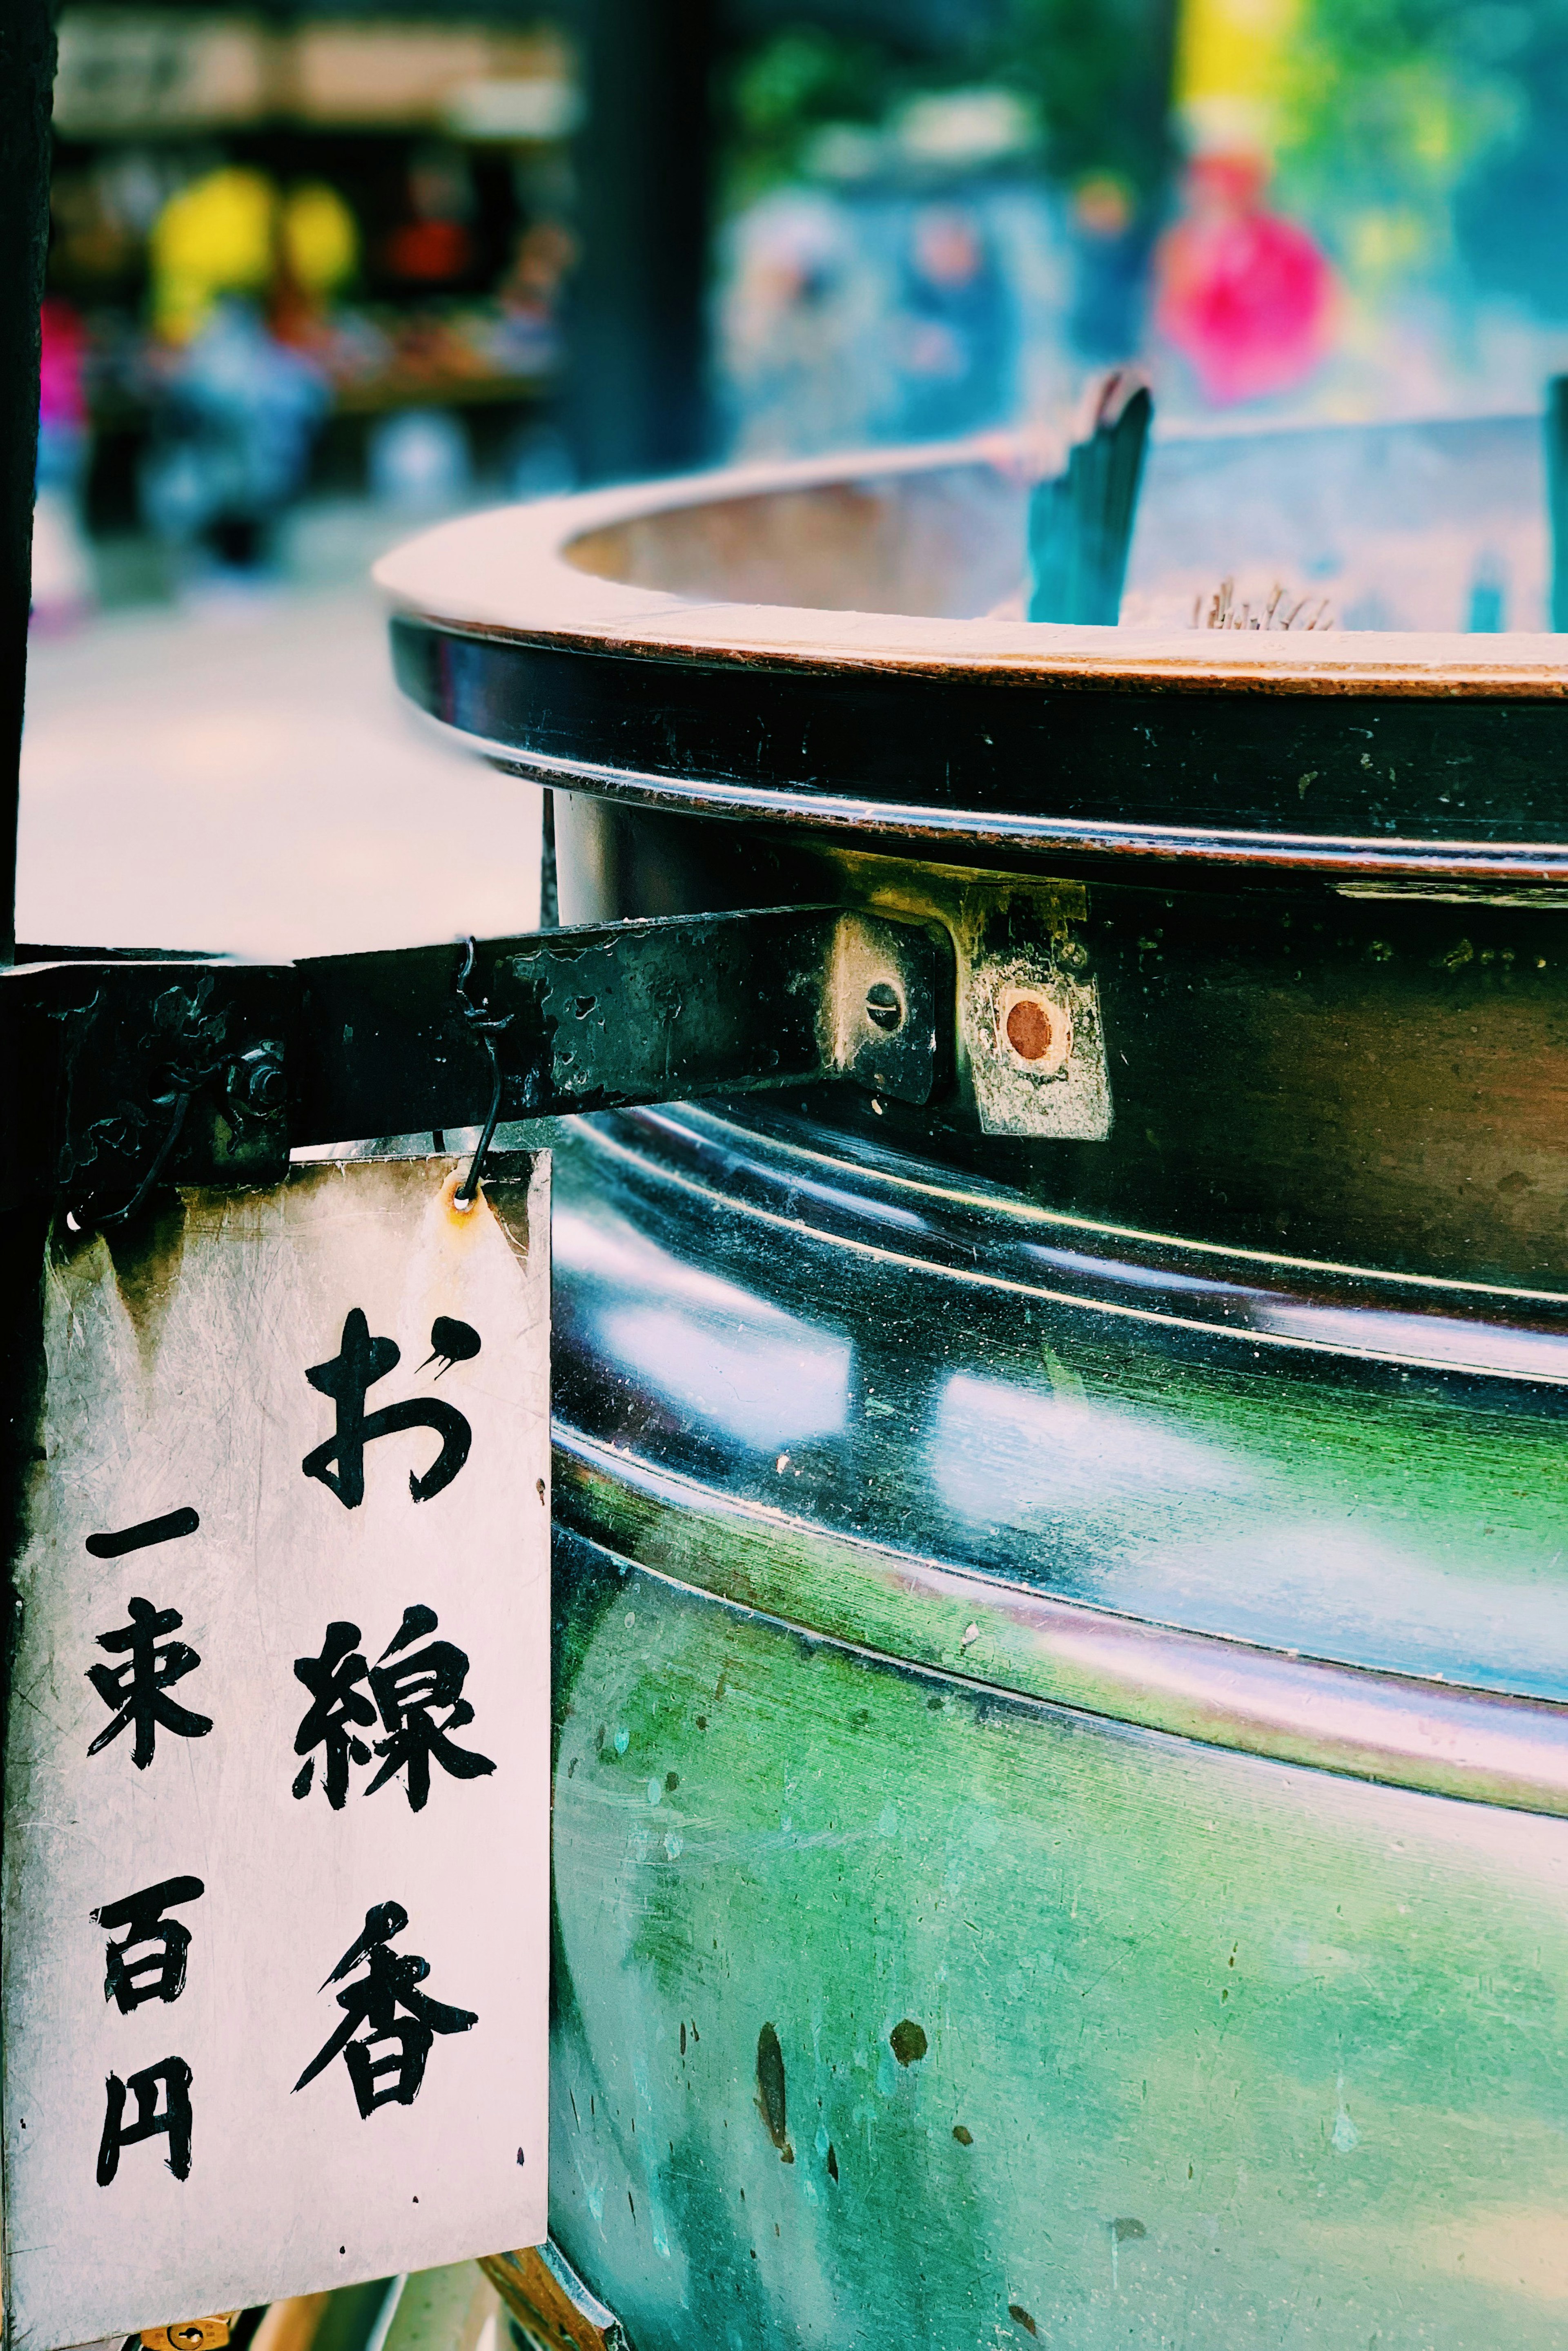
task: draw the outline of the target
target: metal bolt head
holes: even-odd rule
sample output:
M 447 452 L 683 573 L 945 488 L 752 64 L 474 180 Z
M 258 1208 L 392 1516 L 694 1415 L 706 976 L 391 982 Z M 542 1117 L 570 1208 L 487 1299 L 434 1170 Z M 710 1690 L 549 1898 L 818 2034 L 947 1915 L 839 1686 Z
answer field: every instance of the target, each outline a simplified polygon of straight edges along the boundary
M 286 1081 L 280 1045 L 268 1040 L 248 1049 L 240 1056 L 234 1074 L 234 1087 L 249 1107 L 265 1113 L 281 1110 L 286 1098 Z
M 875 1027 L 886 1032 L 892 1032 L 899 1027 L 904 1016 L 903 1005 L 898 991 L 890 981 L 880 980 L 874 983 L 867 991 L 865 1007 L 867 1019 Z

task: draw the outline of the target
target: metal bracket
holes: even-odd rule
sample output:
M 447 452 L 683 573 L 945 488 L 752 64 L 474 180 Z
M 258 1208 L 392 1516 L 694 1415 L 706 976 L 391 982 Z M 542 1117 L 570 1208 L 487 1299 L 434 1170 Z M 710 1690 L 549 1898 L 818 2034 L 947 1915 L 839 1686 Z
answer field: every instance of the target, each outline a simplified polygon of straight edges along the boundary
M 929 1101 L 940 1077 L 939 1019 L 951 1003 L 950 956 L 924 930 L 824 906 L 632 922 L 479 943 L 466 974 L 467 950 L 450 946 L 311 960 L 296 967 L 302 991 L 299 1033 L 304 1066 L 290 1078 L 295 1141 L 306 1144 L 483 1123 L 490 1108 L 493 1082 L 488 1045 L 463 1017 L 454 987 L 461 972 L 470 998 L 487 1006 L 502 1083 L 501 1117 L 512 1121 L 839 1078 L 917 1104 Z
M 13 1109 L 0 1143 L 0 1206 L 52 1193 L 98 1222 L 131 1216 L 159 1181 L 234 1185 L 276 1181 L 293 1146 L 328 1144 L 773 1087 L 841 1080 L 915 1105 L 926 1103 L 947 1080 L 953 1029 L 953 956 L 945 934 L 836 907 L 812 906 L 650 921 L 264 967 L 176 960 L 74 961 L 19 967 L 0 976 L 0 1097 Z
M 293 986 L 288 967 L 229 966 L 192 959 L 72 961 L 15 967 L 0 976 L 0 1096 L 9 1113 L 0 1123 L 0 1205 L 54 1193 L 97 1217 L 129 1210 L 159 1177 L 192 1183 L 267 1182 L 286 1169 L 289 1145 L 283 1065 Z
M 631 2351 L 625 2329 L 617 2315 L 597 2298 L 549 2239 L 543 2246 L 481 2259 L 478 2266 L 495 2287 L 530 2351 Z
M 1070 1140 L 1104 1140 L 1112 1128 L 1112 1093 L 1103 1021 L 1081 904 L 1074 914 L 1070 891 L 1035 892 L 1013 888 L 979 897 L 971 905 L 958 1016 L 982 1132 L 988 1134 Z
M 226 2351 L 233 2329 L 242 2314 L 238 2308 L 200 2319 L 173 2323 L 166 2326 L 141 2330 L 140 2336 L 141 2351 Z

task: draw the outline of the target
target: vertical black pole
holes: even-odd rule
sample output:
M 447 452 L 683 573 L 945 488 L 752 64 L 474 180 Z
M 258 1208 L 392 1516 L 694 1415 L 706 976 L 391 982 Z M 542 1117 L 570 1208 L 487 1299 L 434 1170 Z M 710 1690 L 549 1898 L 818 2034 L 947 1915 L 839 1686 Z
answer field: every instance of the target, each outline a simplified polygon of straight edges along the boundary
M 546 786 L 542 792 L 542 832 L 540 929 L 550 929 L 560 926 L 556 845 L 555 791 Z
M 1549 512 L 1552 559 L 1550 626 L 1553 632 L 1568 632 L 1568 376 L 1557 376 L 1549 381 L 1545 427 Z
M 570 378 L 565 422 L 581 479 L 587 484 L 691 467 L 710 455 L 706 313 L 712 151 L 711 100 L 715 0 L 582 0 L 579 16 L 587 113 L 577 152 L 582 256 L 572 304 Z
M 49 112 L 55 62 L 55 40 L 47 0 L 5 0 L 0 8 L 0 962 L 11 962 L 15 939 L 15 890 L 18 772 L 25 685 L 39 375 L 39 312 L 47 245 L 49 155 Z

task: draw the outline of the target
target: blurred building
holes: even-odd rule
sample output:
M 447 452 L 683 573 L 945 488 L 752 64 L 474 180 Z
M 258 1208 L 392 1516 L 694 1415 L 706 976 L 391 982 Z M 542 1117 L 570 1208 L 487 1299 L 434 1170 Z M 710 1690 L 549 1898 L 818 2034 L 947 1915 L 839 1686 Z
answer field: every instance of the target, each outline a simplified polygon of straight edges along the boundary
M 79 343 L 80 402 L 90 443 L 82 489 L 88 525 L 102 529 L 171 517 L 204 444 L 180 406 L 215 408 L 270 377 L 273 440 L 291 407 L 317 482 L 362 486 L 389 424 L 411 412 L 447 418 L 447 486 L 478 465 L 500 481 L 530 463 L 529 426 L 560 371 L 560 295 L 574 253 L 567 147 L 581 108 L 571 46 L 556 25 L 474 12 L 365 16 L 295 7 L 259 15 L 68 0 L 60 16 L 49 284 L 57 326 Z
M 76 483 L 89 528 L 215 534 L 234 552 L 254 539 L 240 478 L 288 477 L 431 505 L 681 466 L 732 448 L 784 448 L 977 429 L 1060 405 L 1081 365 L 1127 356 L 1142 338 L 1148 256 L 1164 200 L 1171 0 L 566 0 L 541 16 L 536 1 L 270 0 L 247 9 L 66 0 L 60 21 L 50 280 L 58 349 L 76 349 L 82 424 Z

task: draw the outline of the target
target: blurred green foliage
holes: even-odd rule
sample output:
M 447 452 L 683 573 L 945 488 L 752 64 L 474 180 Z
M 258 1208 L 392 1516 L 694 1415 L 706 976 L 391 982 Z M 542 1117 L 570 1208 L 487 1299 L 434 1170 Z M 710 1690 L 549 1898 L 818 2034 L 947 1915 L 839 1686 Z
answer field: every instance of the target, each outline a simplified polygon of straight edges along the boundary
M 1307 0 L 1286 92 L 1281 183 L 1287 195 L 1328 233 L 1362 282 L 1403 279 L 1463 266 L 1481 289 L 1511 294 L 1547 311 L 1568 312 L 1568 0 Z
M 816 25 L 804 23 L 775 34 L 732 58 L 721 78 L 721 118 L 727 131 L 727 193 L 732 203 L 742 203 L 800 172 L 814 135 L 831 123 L 876 124 L 899 90 L 901 60 L 887 46 L 867 38 L 846 37 Z
M 938 55 L 919 47 L 843 34 L 827 24 L 803 20 L 733 54 L 722 72 L 719 99 L 726 131 L 728 198 L 739 204 L 801 171 L 816 134 L 832 123 L 877 127 L 900 100 L 920 94 L 984 81 L 1007 87 L 1031 101 L 1044 129 L 1046 171 L 1063 183 L 1094 173 L 1114 172 L 1137 199 L 1149 200 L 1165 185 L 1172 158 L 1167 124 L 1176 0 L 1012 0 L 1001 10 L 978 13 L 972 37 Z
M 1048 163 L 1054 177 L 1070 183 L 1092 173 L 1113 172 L 1147 202 L 1164 187 L 1173 160 L 1168 122 L 1176 10 L 1173 0 L 1013 0 L 1008 25 L 996 44 L 1002 74 L 1033 97 L 1045 127 Z

